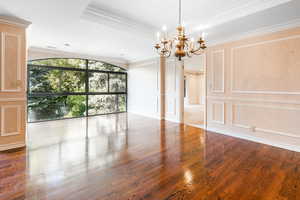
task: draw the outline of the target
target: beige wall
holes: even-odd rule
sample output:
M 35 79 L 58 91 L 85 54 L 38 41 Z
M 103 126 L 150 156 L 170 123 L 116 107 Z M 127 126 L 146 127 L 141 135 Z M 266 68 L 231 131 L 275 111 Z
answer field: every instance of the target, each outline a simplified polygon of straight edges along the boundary
M 227 131 L 233 134 L 245 134 L 245 136 L 253 137 L 264 140 L 268 143 L 276 142 L 274 138 L 283 145 L 287 144 L 296 148 L 300 143 L 300 53 L 300 28 L 292 29 L 275 33 L 210 47 L 207 52 L 208 104 L 208 128 L 225 132 Z
M 186 86 L 186 96 L 185 103 L 188 104 L 204 104 L 205 102 L 205 74 L 203 73 L 193 73 L 185 72 Z
M 20 27 L 19 25 L 11 24 L 5 19 L 0 18 L 0 57 L 0 133 L 0 151 L 18 147 L 25 146 L 26 104 L 26 44 L 25 27 Z

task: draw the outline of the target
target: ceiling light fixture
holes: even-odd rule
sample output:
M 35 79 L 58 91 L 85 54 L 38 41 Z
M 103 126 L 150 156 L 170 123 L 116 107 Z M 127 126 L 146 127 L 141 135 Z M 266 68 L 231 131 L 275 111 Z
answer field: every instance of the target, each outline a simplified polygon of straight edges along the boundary
M 204 33 L 202 33 L 202 35 L 197 42 L 198 46 L 199 47 L 195 48 L 195 42 L 193 38 L 188 38 L 185 33 L 185 29 L 182 22 L 182 0 L 179 0 L 179 24 L 177 28 L 177 34 L 178 35 L 173 38 L 168 38 L 167 30 L 167 26 L 163 26 L 162 31 L 163 29 L 163 33 L 162 35 L 159 31 L 157 34 L 157 44 L 154 46 L 160 56 L 165 57 L 170 57 L 172 53 L 173 49 L 173 45 L 175 45 L 175 56 L 178 57 L 179 61 L 181 61 L 183 57 L 187 56 L 190 57 L 193 55 L 199 55 L 203 54 L 205 49 L 207 48 L 205 44 L 204 37 Z

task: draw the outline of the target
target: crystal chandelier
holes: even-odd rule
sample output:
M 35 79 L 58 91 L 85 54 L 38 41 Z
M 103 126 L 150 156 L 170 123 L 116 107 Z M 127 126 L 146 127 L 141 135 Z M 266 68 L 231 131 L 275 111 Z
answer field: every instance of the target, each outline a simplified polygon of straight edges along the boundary
M 179 0 L 179 24 L 177 28 L 177 34 L 178 35 L 173 38 L 168 38 L 167 31 L 166 27 L 164 25 L 163 30 L 163 34 L 161 35 L 159 31 L 157 34 L 157 44 L 154 46 L 157 51 L 159 55 L 166 58 L 171 56 L 173 49 L 174 44 L 175 46 L 175 56 L 178 57 L 179 61 L 181 61 L 183 57 L 187 57 L 186 56 L 190 57 L 193 55 L 199 55 L 203 54 L 205 49 L 207 48 L 205 44 L 204 38 L 204 34 L 202 32 L 202 35 L 196 43 L 197 43 L 195 46 L 195 42 L 193 38 L 189 39 L 185 34 L 185 29 L 183 25 L 182 24 L 182 4 L 181 0 Z M 199 47 L 194 47 L 197 46 Z

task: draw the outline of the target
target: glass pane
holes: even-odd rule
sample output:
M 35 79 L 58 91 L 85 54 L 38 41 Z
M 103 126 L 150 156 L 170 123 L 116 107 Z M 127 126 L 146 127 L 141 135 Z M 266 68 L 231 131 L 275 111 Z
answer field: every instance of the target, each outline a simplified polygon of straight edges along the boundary
M 89 92 L 108 92 L 108 74 L 102 73 L 89 73 Z
M 90 59 L 89 64 L 89 69 L 94 70 L 107 71 L 122 72 L 126 72 L 126 70 L 114 65 L 102 62 L 96 61 L 91 61 Z
M 29 70 L 29 93 L 46 92 L 51 93 L 60 92 L 60 85 L 59 83 L 61 79 L 62 75 L 62 71 L 58 70 L 54 70 L 46 68 L 40 67 L 30 67 Z
M 85 92 L 85 84 L 86 74 L 85 72 L 71 71 L 63 71 L 62 74 L 62 78 L 60 82 L 61 88 L 61 92 Z
M 65 71 L 61 70 L 51 69 L 40 67 L 34 67 L 30 66 L 29 69 L 29 92 L 32 93 L 40 93 L 44 92 L 49 93 L 74 92 L 85 92 L 85 72 L 71 71 Z
M 86 96 L 81 96 L 77 95 L 79 96 L 68 96 L 46 97 L 29 97 L 28 100 L 28 121 L 31 122 L 47 120 L 52 120 L 66 118 L 77 117 L 81 117 L 85 116 L 86 112 Z
M 109 85 L 110 89 L 110 92 L 126 92 L 126 75 L 124 74 L 110 74 L 110 83 L 109 81 L 110 87 Z
M 61 58 L 57 59 L 47 59 L 41 60 L 29 61 L 28 65 L 29 64 L 34 65 L 51 66 L 60 67 L 79 68 L 84 69 L 86 68 L 86 60 L 80 59 L 72 59 L 64 58 Z
M 89 115 L 105 114 L 110 113 L 117 112 L 117 100 L 116 95 L 89 95 L 89 111 L 88 109 Z
M 126 100 L 126 95 L 118 95 L 118 112 L 126 112 L 126 104 L 127 98 Z

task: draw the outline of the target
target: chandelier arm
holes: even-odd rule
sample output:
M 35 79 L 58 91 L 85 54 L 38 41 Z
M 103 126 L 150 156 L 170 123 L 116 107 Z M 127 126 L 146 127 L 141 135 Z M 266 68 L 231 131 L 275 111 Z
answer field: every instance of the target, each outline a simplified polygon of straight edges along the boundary
M 194 55 L 202 55 L 204 52 L 205 51 L 201 49 L 201 50 L 194 53 Z
M 198 52 L 202 50 L 201 48 L 201 44 L 198 48 L 192 51 L 193 54 L 197 55 L 197 51 Z

